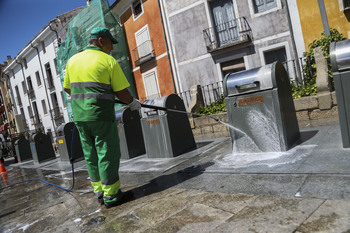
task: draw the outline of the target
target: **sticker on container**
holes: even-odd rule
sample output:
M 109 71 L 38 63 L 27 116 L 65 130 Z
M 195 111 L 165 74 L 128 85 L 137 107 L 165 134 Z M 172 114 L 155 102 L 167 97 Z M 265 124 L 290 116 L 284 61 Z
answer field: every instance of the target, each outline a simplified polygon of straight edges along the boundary
M 263 97 L 264 96 L 253 96 L 255 97 L 250 97 L 239 99 L 238 100 L 238 106 L 244 106 L 248 105 L 259 104 L 264 102 Z
M 160 124 L 160 119 L 150 119 L 152 120 L 147 120 L 147 125 L 153 125 Z
M 60 143 L 58 144 L 63 144 L 65 142 L 62 140 L 57 141 Z

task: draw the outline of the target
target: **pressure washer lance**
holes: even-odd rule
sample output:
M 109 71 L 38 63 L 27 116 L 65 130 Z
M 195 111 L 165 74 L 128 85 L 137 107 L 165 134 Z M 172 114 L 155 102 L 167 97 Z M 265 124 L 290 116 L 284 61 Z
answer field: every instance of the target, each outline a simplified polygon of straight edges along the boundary
M 179 110 L 171 109 L 163 107 L 151 105 L 149 105 L 141 103 L 141 107 L 148 108 L 156 110 L 160 110 L 169 112 L 173 112 L 185 114 L 189 114 L 189 115 L 205 117 L 210 118 L 230 128 L 234 128 L 231 125 L 216 118 L 209 115 L 205 115 L 201 114 L 188 112 Z M 123 104 L 124 105 L 128 105 L 128 104 L 116 99 L 115 98 L 115 103 Z

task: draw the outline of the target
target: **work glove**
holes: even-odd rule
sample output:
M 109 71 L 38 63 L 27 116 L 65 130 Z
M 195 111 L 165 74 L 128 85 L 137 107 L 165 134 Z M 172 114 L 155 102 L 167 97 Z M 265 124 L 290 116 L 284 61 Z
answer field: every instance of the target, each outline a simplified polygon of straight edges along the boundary
M 132 102 L 128 104 L 129 107 L 131 111 L 138 110 L 142 109 L 141 108 L 141 103 L 139 102 L 140 101 L 134 98 Z

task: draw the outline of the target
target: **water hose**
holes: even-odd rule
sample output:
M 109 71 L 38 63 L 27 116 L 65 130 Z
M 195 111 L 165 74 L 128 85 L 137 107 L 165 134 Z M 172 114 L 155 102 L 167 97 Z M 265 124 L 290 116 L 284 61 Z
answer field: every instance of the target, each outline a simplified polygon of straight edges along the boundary
M 74 167 L 74 159 L 73 152 L 74 142 L 74 136 L 76 128 L 76 126 L 74 126 L 72 135 L 71 146 L 71 151 L 70 160 L 72 167 L 72 178 L 73 182 L 71 188 L 68 189 L 52 183 L 50 183 L 42 179 L 37 178 L 31 179 L 26 180 L 9 185 L 2 188 L 0 188 L 0 191 L 5 190 L 3 189 L 9 188 L 16 185 L 27 182 L 32 181 L 40 181 L 52 186 L 62 189 L 65 191 L 70 192 L 73 190 L 75 182 Z
M 209 115 L 205 115 L 201 114 L 188 112 L 179 110 L 171 109 L 163 107 L 151 105 L 149 105 L 141 103 L 141 107 L 157 110 L 165 111 L 169 112 L 173 112 L 185 114 L 196 116 L 198 116 L 210 118 L 218 122 L 222 123 L 226 125 L 227 123 L 220 121 L 220 120 Z M 115 99 L 115 103 L 123 104 L 124 105 L 128 105 L 128 104 L 119 100 Z

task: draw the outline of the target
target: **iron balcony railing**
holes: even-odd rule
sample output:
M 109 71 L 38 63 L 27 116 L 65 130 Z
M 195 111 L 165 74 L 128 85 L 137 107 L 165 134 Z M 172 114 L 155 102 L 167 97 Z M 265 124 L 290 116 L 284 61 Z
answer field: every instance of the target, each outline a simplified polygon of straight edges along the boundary
M 155 54 L 153 49 L 152 42 L 151 40 L 147 40 L 136 48 L 132 50 L 133 59 L 135 62 L 135 66 L 139 66 L 147 61 L 148 61 L 155 57 Z
M 41 116 L 39 115 L 35 115 L 37 116 L 30 116 L 30 120 L 32 125 L 38 125 L 42 123 Z
M 203 30 L 204 38 L 208 52 L 210 52 L 227 47 L 232 46 L 246 42 L 252 40 L 252 31 L 245 17 L 241 17 L 215 26 L 215 27 L 210 28 Z
M 58 119 L 63 117 L 63 112 L 61 107 L 57 107 L 53 108 L 52 110 L 50 110 L 52 113 L 54 119 Z

